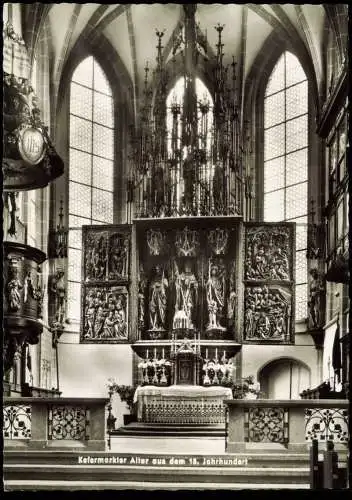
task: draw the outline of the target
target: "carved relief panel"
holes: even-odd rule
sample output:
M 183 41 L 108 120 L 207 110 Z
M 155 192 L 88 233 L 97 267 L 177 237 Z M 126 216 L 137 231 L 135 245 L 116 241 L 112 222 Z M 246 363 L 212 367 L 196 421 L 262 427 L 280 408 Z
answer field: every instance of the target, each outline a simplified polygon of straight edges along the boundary
M 260 224 L 247 223 L 245 230 L 245 253 L 244 276 L 245 287 L 244 294 L 244 317 L 243 321 L 244 341 L 258 343 L 292 343 L 294 339 L 294 267 L 295 245 L 295 228 L 294 223 L 264 223 Z
M 126 225 L 112 225 L 108 226 L 83 226 L 83 255 L 82 259 L 83 271 L 81 319 L 81 343 L 115 343 L 128 341 L 129 325 L 129 292 L 130 268 L 131 228 Z
M 229 226 L 225 223 L 219 224 L 215 222 L 201 226 L 193 221 L 172 221 L 169 226 L 166 221 L 162 225 L 140 229 L 137 233 L 139 253 L 138 302 L 138 323 L 140 339 L 151 340 L 171 338 L 172 332 L 182 330 L 182 335 L 193 335 L 199 331 L 203 339 L 232 339 L 234 333 L 237 295 L 236 288 L 236 265 L 238 238 L 237 226 Z

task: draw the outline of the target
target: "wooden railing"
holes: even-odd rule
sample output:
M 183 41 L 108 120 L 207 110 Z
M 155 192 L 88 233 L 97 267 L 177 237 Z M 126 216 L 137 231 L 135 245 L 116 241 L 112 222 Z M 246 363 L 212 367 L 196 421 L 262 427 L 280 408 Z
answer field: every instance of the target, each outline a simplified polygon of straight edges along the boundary
M 4 397 L 3 402 L 3 437 L 5 449 L 53 449 L 58 450 L 62 449 L 79 450 L 105 450 L 106 430 L 106 405 L 109 399 L 103 398 L 78 398 L 42 397 L 38 398 L 28 397 Z
M 348 444 L 348 400 L 261 400 L 225 400 L 228 410 L 228 418 L 226 424 L 226 452 L 236 452 L 272 450 L 283 451 L 308 451 L 312 441 L 317 439 L 321 444 L 331 440 L 337 449 L 346 449 Z

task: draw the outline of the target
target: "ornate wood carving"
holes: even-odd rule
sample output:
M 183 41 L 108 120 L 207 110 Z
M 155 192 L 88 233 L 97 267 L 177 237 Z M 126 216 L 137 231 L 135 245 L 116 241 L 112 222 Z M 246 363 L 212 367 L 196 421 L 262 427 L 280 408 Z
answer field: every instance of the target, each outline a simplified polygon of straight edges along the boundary
M 291 322 L 292 318 L 291 301 L 291 294 L 286 287 L 274 286 L 268 287 L 264 285 L 256 287 L 247 287 L 245 293 L 245 340 L 269 340 L 281 342 L 290 340 L 291 334 Z
M 83 273 L 82 294 L 81 343 L 115 343 L 128 341 L 129 326 L 129 297 L 131 230 L 130 226 L 124 225 L 110 225 L 106 226 L 83 226 Z
M 244 278 L 245 282 L 244 305 L 244 341 L 259 343 L 293 343 L 294 307 L 294 289 L 293 270 L 295 251 L 295 232 L 293 223 L 265 223 L 259 224 L 247 223 L 245 242 L 245 257 Z
M 45 254 L 37 249 L 23 244 L 8 242 L 4 242 L 4 300 L 3 304 L 4 310 L 4 365 L 6 370 L 12 366 L 14 353 L 22 346 L 24 342 L 31 344 L 37 343 L 43 327 L 40 321 L 42 313 L 43 292 L 43 288 L 40 265 L 46 258 Z
M 247 228 L 246 239 L 246 243 L 245 280 L 251 281 L 272 280 L 292 280 L 292 227 L 276 225 L 271 224 L 266 226 L 255 226 Z
M 126 287 L 122 286 L 86 286 L 84 290 L 82 314 L 82 320 L 83 330 L 81 338 L 81 342 L 111 342 L 116 343 L 122 341 L 127 341 L 128 337 L 128 292 Z

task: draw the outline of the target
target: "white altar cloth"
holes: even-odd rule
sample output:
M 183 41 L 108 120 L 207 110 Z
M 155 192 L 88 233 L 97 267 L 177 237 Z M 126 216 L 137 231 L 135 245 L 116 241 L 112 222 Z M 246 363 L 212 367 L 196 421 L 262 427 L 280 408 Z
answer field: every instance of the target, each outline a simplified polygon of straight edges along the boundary
M 173 385 L 168 387 L 148 386 L 138 387 L 135 392 L 134 401 L 137 402 L 137 411 L 138 421 L 166 423 L 220 423 L 224 422 L 224 410 L 223 399 L 232 399 L 232 392 L 230 388 L 218 386 L 205 387 L 192 385 Z

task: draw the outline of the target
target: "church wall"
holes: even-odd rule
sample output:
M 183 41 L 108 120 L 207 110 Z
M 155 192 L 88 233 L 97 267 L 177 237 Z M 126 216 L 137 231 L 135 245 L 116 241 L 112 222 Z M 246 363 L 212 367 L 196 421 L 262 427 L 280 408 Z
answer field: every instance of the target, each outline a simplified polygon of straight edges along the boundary
M 304 363 L 311 369 L 310 386 L 314 387 L 320 383 L 319 364 L 319 360 L 318 353 L 314 345 L 310 345 L 300 341 L 298 345 L 242 345 L 242 377 L 246 377 L 252 375 L 257 379 L 259 371 L 267 364 L 277 359 L 284 358 L 291 358 Z M 282 384 L 286 376 L 285 370 L 281 374 L 277 371 L 277 377 L 282 377 Z M 279 386 L 281 382 L 277 379 L 277 385 Z M 307 387 L 301 389 L 309 389 Z M 301 337 L 308 337 L 302 335 Z M 296 338 L 296 343 L 298 343 Z
M 59 387 L 63 397 L 108 397 L 107 383 L 110 378 L 114 379 L 119 385 L 132 385 L 132 350 L 130 345 L 83 345 L 78 343 L 79 338 L 78 334 L 66 333 L 60 339 L 58 346 L 59 380 Z M 120 401 L 118 396 L 113 398 L 113 414 L 118 419 L 116 423 L 118 426 L 123 424 L 122 415 L 129 412 L 126 409 L 125 404 Z

